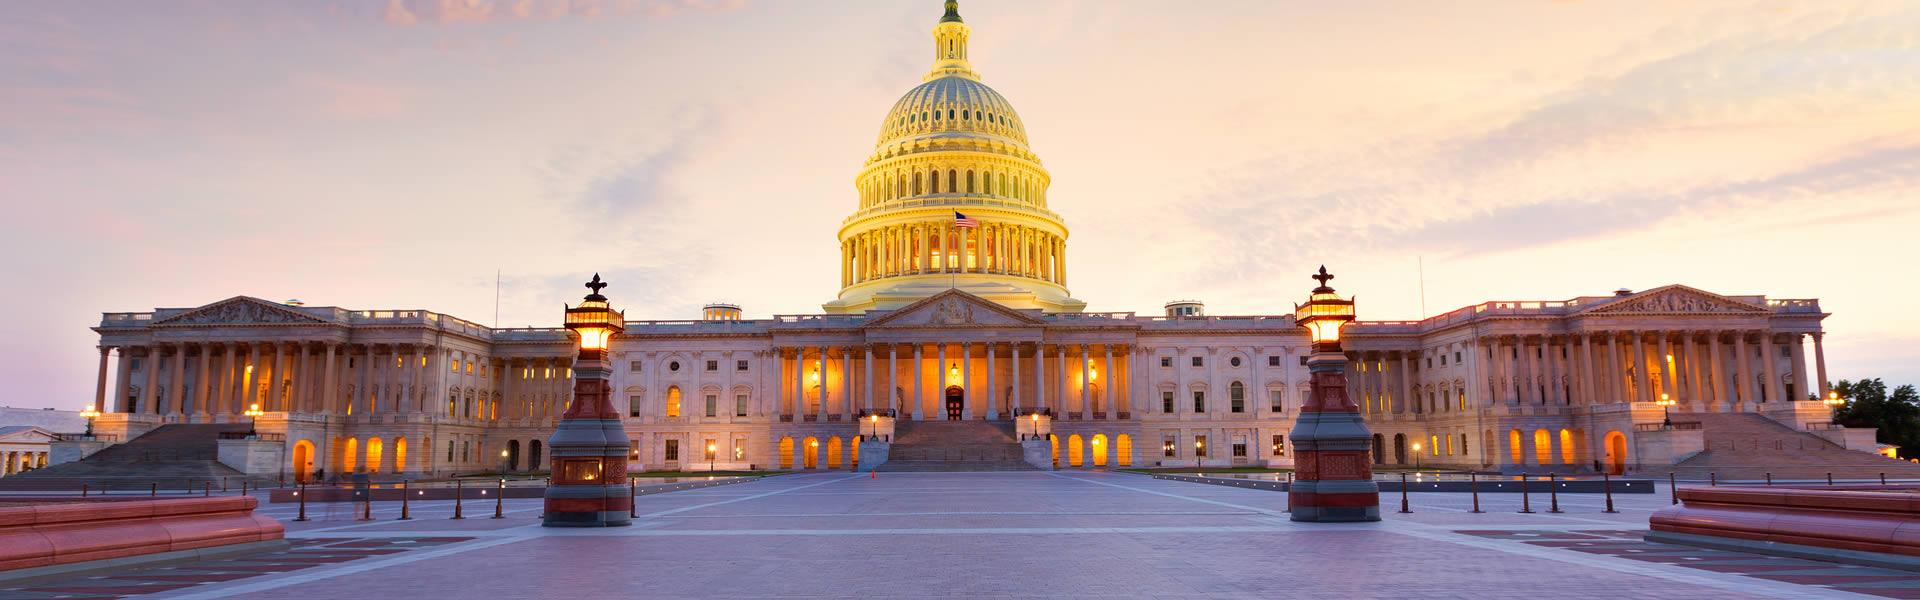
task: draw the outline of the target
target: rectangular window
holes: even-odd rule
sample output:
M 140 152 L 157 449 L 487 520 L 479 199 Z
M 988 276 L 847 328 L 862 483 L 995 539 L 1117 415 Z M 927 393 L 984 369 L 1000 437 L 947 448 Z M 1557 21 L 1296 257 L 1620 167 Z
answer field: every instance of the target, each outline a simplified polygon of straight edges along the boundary
M 736 360 L 736 372 L 745 372 L 749 371 L 749 360 Z
M 1308 356 L 1302 355 L 1298 360 L 1300 366 L 1308 366 Z
M 629 371 L 635 373 L 642 372 L 642 368 L 643 362 L 639 361 L 630 361 L 629 366 Z
M 1207 437 L 1204 435 L 1197 435 L 1195 438 L 1195 453 L 1196 457 L 1207 457 L 1208 455 Z
M 469 375 L 474 374 L 475 370 L 475 364 L 471 361 L 467 361 L 465 368 L 465 373 Z
M 718 362 L 717 360 L 706 360 L 705 363 L 705 370 L 708 372 L 717 372 L 718 368 L 717 366 Z
M 1425 361 L 1425 368 L 1430 369 L 1434 366 L 1432 357 L 1426 357 L 1424 363 Z
M 674 439 L 665 440 L 664 461 L 678 461 L 679 457 L 679 440 Z
M 1160 363 L 1161 367 L 1171 367 L 1172 359 L 1171 357 L 1160 357 Z
M 1273 434 L 1271 440 L 1271 452 L 1273 456 L 1285 456 L 1285 438 L 1284 434 Z
M 681 399 L 677 389 L 670 389 L 665 408 L 666 412 L 665 416 L 671 418 L 680 416 L 681 410 Z
M 1456 351 L 1454 354 L 1454 362 L 1459 363 L 1462 359 L 1462 352 Z
M 705 417 L 717 417 L 717 395 L 713 394 L 708 394 L 704 396 L 705 404 Z
M 1163 393 L 1163 413 L 1170 414 L 1174 412 L 1174 407 L 1175 397 L 1174 392 L 1168 391 Z
M 1233 442 L 1232 447 L 1232 456 L 1235 458 L 1247 458 L 1247 444 L 1243 438 L 1236 437 Z
M 1203 357 L 1197 356 L 1191 358 L 1191 366 L 1196 367 L 1200 367 L 1204 366 Z
M 1230 402 L 1230 411 L 1233 413 L 1245 413 L 1245 408 L 1244 387 L 1236 385 L 1229 388 Z
M 1281 366 L 1281 356 L 1276 355 L 1274 356 L 1268 356 L 1268 366 L 1273 367 L 1277 367 Z
M 1198 413 L 1205 413 L 1205 391 L 1192 391 L 1193 407 L 1193 412 Z
M 1270 412 L 1279 413 L 1285 412 L 1284 401 L 1284 390 L 1270 390 Z
M 1177 453 L 1177 440 L 1173 437 L 1170 436 L 1163 439 L 1163 457 L 1176 457 Z
M 735 417 L 743 417 L 747 416 L 748 412 L 749 395 L 745 394 L 736 394 Z
M 1463 433 L 1459 435 L 1459 451 L 1461 455 L 1466 455 L 1468 452 L 1468 435 Z
M 636 418 L 640 416 L 640 408 L 643 403 L 643 396 L 629 396 L 630 417 L 636 417 Z
M 713 461 L 717 459 L 718 446 L 716 441 L 712 439 L 708 439 L 703 447 L 704 459 L 709 461 Z

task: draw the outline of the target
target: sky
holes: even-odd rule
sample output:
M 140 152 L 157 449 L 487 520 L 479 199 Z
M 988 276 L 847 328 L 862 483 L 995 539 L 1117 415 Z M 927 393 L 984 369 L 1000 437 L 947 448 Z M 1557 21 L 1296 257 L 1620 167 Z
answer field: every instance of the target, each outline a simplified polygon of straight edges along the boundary
M 0 3 L 0 313 L 0 406 L 77 408 L 92 399 L 100 313 L 202 305 L 238 295 L 359 309 L 426 309 L 498 326 L 554 326 L 594 271 L 612 282 L 606 293 L 634 319 L 690 319 L 709 301 L 739 302 L 749 317 L 816 312 L 838 292 L 835 229 L 858 204 L 852 180 L 873 148 L 885 111 L 928 70 L 939 0 L 527 0 L 201 1 Z M 1307 294 L 1313 269 L 1325 263 L 1366 319 L 1414 319 L 1489 300 L 1557 300 L 1679 283 L 1721 294 L 1821 299 L 1830 377 L 1920 384 L 1920 250 L 1920 2 L 1270 2 L 1262 0 L 962 0 L 975 70 L 1014 104 L 1053 180 L 1049 206 L 1068 220 L 1070 290 L 1092 310 L 1155 313 L 1171 298 L 1202 298 L 1212 314 L 1283 314 Z

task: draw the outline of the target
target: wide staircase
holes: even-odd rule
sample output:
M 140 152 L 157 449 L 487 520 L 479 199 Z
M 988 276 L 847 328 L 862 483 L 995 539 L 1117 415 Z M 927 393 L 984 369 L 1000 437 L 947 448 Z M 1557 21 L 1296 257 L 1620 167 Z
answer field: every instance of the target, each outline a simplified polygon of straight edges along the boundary
M 1867 452 L 1847 449 L 1816 435 L 1795 430 L 1758 414 L 1750 413 L 1701 413 L 1672 416 L 1675 423 L 1701 423 L 1706 450 L 1672 467 L 1678 477 L 1703 480 L 1712 477 L 1722 480 L 1760 480 L 1770 475 L 1775 479 L 1823 480 L 1830 474 L 1836 479 L 1875 479 L 1882 474 L 1889 478 L 1920 478 L 1920 465 Z
M 1015 440 L 1014 425 L 1010 420 L 992 421 L 897 421 L 887 462 L 874 470 L 891 472 L 960 471 L 1023 471 L 1038 470 L 1025 462 L 1021 445 Z
M 209 483 L 217 492 L 223 484 L 235 488 L 248 476 L 217 461 L 217 441 L 222 433 L 245 433 L 250 426 L 243 424 L 173 424 L 161 426 L 124 443 L 113 445 L 79 461 L 47 467 L 0 479 L 0 490 L 74 491 L 84 484 L 91 490 L 149 490 L 156 484 L 164 492 L 177 492 L 189 489 L 201 490 Z M 254 484 L 271 482 L 255 477 Z

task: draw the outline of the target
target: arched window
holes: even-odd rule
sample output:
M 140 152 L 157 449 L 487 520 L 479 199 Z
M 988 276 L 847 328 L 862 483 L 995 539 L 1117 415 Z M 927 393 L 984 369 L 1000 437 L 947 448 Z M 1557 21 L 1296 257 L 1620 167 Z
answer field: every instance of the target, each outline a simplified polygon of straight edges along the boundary
M 930 193 L 935 194 L 940 194 L 940 178 L 938 172 L 936 171 L 930 175 Z
M 1240 413 L 1245 412 L 1245 392 L 1244 385 L 1238 381 L 1234 381 L 1229 385 L 1230 410 L 1234 413 Z
M 993 178 L 991 172 L 982 172 L 982 178 L 983 188 L 985 193 L 991 195 L 994 189 L 993 184 Z
M 948 183 L 947 188 L 950 193 L 958 191 L 957 180 L 957 171 L 949 169 L 948 174 Z
M 679 417 L 681 412 L 682 398 L 682 392 L 678 386 L 670 386 L 667 392 L 666 413 L 665 417 Z
M 968 173 L 967 187 L 966 192 L 970 194 L 976 192 L 976 178 L 974 170 L 969 170 Z
M 912 191 L 913 195 L 917 196 L 922 194 L 923 187 L 922 174 L 916 172 L 914 175 Z
M 946 118 L 950 121 L 954 118 L 954 109 L 948 109 Z
M 963 121 L 971 121 L 971 111 L 961 111 L 960 115 Z

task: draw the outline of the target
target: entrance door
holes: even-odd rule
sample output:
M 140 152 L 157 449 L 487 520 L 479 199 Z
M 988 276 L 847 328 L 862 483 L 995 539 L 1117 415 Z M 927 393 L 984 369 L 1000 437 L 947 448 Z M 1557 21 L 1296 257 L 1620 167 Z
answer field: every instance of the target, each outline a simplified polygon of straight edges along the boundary
M 953 386 L 946 389 L 946 407 L 948 420 L 963 420 L 964 397 L 962 389 L 958 386 Z

